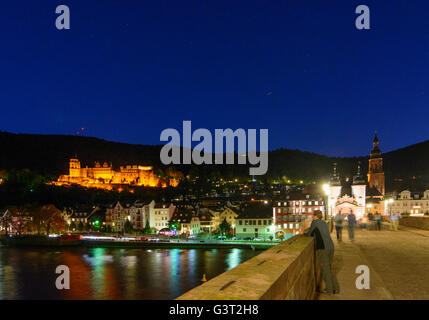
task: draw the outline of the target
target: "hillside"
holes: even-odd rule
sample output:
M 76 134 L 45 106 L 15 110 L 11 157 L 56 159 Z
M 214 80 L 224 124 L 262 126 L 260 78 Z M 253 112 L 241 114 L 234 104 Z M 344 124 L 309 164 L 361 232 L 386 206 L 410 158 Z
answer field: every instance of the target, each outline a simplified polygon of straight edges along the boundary
M 68 172 L 68 161 L 71 157 L 78 156 L 83 165 L 92 166 L 95 161 L 112 162 L 115 167 L 128 164 L 152 165 L 157 169 L 165 170 L 159 159 L 160 146 L 137 145 L 122 143 L 111 142 L 96 138 L 65 135 L 49 135 L 15 134 L 0 131 L 0 169 L 6 170 L 27 168 L 47 176 L 57 176 Z M 269 170 L 265 179 L 284 177 L 289 179 L 316 180 L 327 180 L 331 171 L 333 162 L 337 162 L 339 171 L 342 177 L 351 176 L 355 173 L 357 162 L 361 161 L 362 172 L 366 174 L 368 165 L 368 157 L 350 158 L 335 158 L 298 150 L 278 149 L 269 153 Z M 426 183 L 429 179 L 429 163 L 427 159 L 429 155 L 429 141 L 420 143 L 396 150 L 383 155 L 387 183 L 392 184 L 394 180 L 400 178 L 405 183 Z M 228 177 L 248 175 L 248 168 L 244 165 L 235 165 L 231 166 L 221 165 L 186 166 L 182 165 L 175 168 L 186 174 L 205 176 L 218 175 Z

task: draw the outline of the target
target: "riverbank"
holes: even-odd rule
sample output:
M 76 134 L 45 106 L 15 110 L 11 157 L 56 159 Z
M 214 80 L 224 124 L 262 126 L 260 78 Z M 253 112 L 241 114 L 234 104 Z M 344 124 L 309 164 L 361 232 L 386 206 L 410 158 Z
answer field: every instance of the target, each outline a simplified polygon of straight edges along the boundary
M 4 245 L 14 247 L 61 247 L 72 246 L 106 248 L 140 248 L 155 249 L 159 248 L 172 249 L 197 249 L 204 248 L 209 249 L 234 248 L 238 248 L 258 250 L 264 250 L 272 247 L 278 244 L 277 242 L 236 241 L 208 240 L 189 240 L 153 241 L 124 240 L 118 239 L 119 240 L 67 239 L 63 239 L 59 237 L 54 238 L 35 236 L 24 236 L 22 237 L 1 237 L 0 241 Z
M 43 236 L 2 236 L 0 238 L 0 242 L 2 245 L 14 247 L 60 247 L 77 246 L 81 245 L 81 240 L 74 238 L 49 237 Z
M 278 244 L 277 242 L 234 242 L 206 241 L 202 242 L 194 241 L 172 241 L 168 242 L 142 241 L 107 241 L 81 240 L 83 246 L 88 247 L 103 247 L 140 248 L 160 248 L 183 249 L 194 249 L 207 248 L 211 249 L 228 248 L 238 248 L 260 250 L 264 250 L 272 247 Z

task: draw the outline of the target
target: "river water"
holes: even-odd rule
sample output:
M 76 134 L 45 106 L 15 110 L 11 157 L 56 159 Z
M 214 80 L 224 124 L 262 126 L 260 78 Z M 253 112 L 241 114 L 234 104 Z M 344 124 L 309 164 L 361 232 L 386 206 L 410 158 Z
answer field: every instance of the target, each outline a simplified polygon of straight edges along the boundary
M 54 249 L 28 248 L 13 248 L 0 246 L 0 299 L 173 299 L 200 284 L 204 273 L 209 280 L 262 252 L 249 249 L 151 249 L 95 248 L 85 248 L 81 247 Z M 55 272 L 58 265 L 65 265 L 69 267 L 70 273 L 70 289 L 57 290 L 55 283 L 58 276 Z

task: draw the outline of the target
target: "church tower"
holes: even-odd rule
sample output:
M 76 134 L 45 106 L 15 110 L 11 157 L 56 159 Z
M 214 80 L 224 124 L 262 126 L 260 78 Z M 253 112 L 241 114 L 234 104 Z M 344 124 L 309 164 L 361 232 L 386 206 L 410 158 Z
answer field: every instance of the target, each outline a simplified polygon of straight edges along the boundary
M 329 186 L 328 210 L 328 215 L 330 216 L 334 216 L 335 214 L 335 207 L 339 197 L 341 196 L 341 190 L 342 188 L 340 179 L 339 175 L 337 171 L 337 163 L 333 163 L 333 171 L 331 175 Z
M 358 205 L 355 209 L 354 212 L 357 216 L 361 217 L 365 215 L 366 197 L 366 182 L 364 178 L 361 174 L 360 165 L 360 163 L 358 163 L 357 173 L 353 178 L 353 182 L 351 187 L 352 189 L 352 193 Z
M 381 155 L 381 151 L 378 146 L 379 142 L 376 134 L 373 141 L 373 146 L 372 150 L 370 154 L 369 164 L 368 177 L 368 183 L 370 188 L 375 187 L 384 197 L 385 193 L 385 178 L 383 168 L 383 161 Z

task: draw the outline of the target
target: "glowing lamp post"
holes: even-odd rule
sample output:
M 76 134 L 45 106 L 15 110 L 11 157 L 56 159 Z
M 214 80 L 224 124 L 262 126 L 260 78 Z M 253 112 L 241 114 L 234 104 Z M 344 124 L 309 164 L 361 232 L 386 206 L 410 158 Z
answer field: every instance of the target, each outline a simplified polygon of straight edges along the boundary
M 387 213 L 387 208 L 389 205 L 389 216 L 391 216 L 391 204 L 392 204 L 394 200 L 393 199 L 389 199 L 384 201 L 385 203 L 385 213 Z
M 322 187 L 326 197 L 325 204 L 325 218 L 327 219 L 330 215 L 330 201 L 329 197 L 330 195 L 330 191 L 329 184 L 323 184 Z

